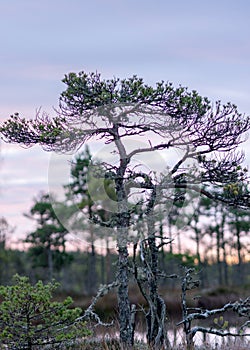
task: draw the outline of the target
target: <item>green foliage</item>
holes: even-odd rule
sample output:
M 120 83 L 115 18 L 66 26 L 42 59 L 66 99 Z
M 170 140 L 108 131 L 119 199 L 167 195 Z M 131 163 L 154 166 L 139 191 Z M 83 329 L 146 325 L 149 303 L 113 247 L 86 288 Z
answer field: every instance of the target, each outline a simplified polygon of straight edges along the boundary
M 0 306 L 0 338 L 2 343 L 8 345 L 12 350 L 17 349 L 26 349 L 30 350 L 37 349 L 48 344 L 53 344 L 53 348 L 57 348 L 62 344 L 73 340 L 79 337 L 83 337 L 90 334 L 86 327 L 85 323 L 81 321 L 76 322 L 81 313 L 81 308 L 70 309 L 73 300 L 69 297 L 62 302 L 58 302 L 52 301 L 52 292 L 60 285 L 54 281 L 45 285 L 39 280 L 35 285 L 31 285 L 28 278 L 14 275 L 14 284 L 10 286 L 0 286 L 0 294 L 3 300 Z
M 63 80 L 67 87 L 61 96 L 61 104 L 65 106 L 65 104 L 78 115 L 82 115 L 84 111 L 101 106 L 113 104 L 138 103 L 152 104 L 161 108 L 173 107 L 175 112 L 185 109 L 187 113 L 198 112 L 203 114 L 212 107 L 207 98 L 203 98 L 195 91 L 189 92 L 186 88 L 182 87 L 174 88 L 172 83 L 157 82 L 156 87 L 148 86 L 142 79 L 134 75 L 130 78 L 124 79 L 115 78 L 107 80 L 102 79 L 100 73 L 92 73 L 88 74 L 83 71 L 78 74 L 74 73 L 69 73 Z M 128 117 L 124 115 L 125 120 Z
M 88 178 L 88 174 L 90 166 L 92 165 L 91 160 L 92 157 L 89 150 L 88 146 L 86 146 L 84 151 L 83 151 L 76 156 L 73 162 L 71 169 L 71 180 L 69 184 L 64 186 L 66 193 L 66 197 L 72 200 L 73 198 L 74 204 L 78 205 L 82 208 L 86 206 L 90 209 L 87 210 L 90 211 L 93 204 L 94 204 L 88 191 L 88 184 L 87 186 Z
M 86 145 L 84 150 L 78 153 L 72 162 L 70 183 L 64 186 L 67 200 L 67 206 L 69 214 L 70 223 L 69 224 L 73 230 L 83 231 L 84 229 L 94 236 L 93 237 L 89 237 L 92 241 L 98 237 L 103 237 L 104 235 L 103 231 L 99 230 L 99 226 L 93 224 L 97 223 L 106 222 L 111 219 L 111 213 L 115 211 L 117 198 L 116 197 L 115 182 L 114 180 L 115 174 L 106 170 L 104 166 L 97 160 L 92 161 L 92 156 L 87 145 Z M 83 215 L 78 219 L 79 208 Z M 88 228 L 92 225 L 91 230 Z
M 65 265 L 71 261 L 71 256 L 65 251 L 65 247 L 67 230 L 62 225 L 58 219 L 53 209 L 50 196 L 47 194 L 42 194 L 36 201 L 30 211 L 31 217 L 37 221 L 37 229 L 28 235 L 25 241 L 31 244 L 29 250 L 29 254 L 32 260 L 33 267 L 44 267 L 49 269 L 50 277 L 51 280 L 54 270 L 55 269 L 60 270 L 64 264 Z
M 214 324 L 221 329 L 224 330 L 228 328 L 229 323 L 226 319 L 225 321 L 223 316 L 218 317 L 220 318 L 214 318 Z
M 10 116 L 10 118 L 7 122 L 2 125 L 1 129 L 2 135 L 8 135 L 5 133 L 11 133 L 11 141 L 13 142 L 18 139 L 20 143 L 26 144 L 28 143 L 33 145 L 37 143 L 46 144 L 44 145 L 56 143 L 55 142 L 57 138 L 65 130 L 64 122 L 64 118 L 55 118 L 51 120 L 44 116 L 40 118 L 27 120 L 25 118 L 21 118 L 18 113 L 14 113 L 16 114 Z

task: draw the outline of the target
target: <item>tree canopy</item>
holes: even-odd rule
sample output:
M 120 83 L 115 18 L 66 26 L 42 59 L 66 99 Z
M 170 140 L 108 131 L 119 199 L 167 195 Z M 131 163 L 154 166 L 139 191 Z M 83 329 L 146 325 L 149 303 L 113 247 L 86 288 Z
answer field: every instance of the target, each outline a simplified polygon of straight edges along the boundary
M 30 243 L 29 250 L 29 255 L 30 255 L 33 267 L 42 266 L 48 269 L 48 275 L 50 281 L 53 277 L 54 269 L 60 270 L 65 264 L 69 263 L 71 259 L 70 255 L 65 250 L 67 230 L 66 230 L 57 217 L 53 209 L 52 201 L 52 197 L 45 193 L 41 193 L 30 210 L 30 214 L 26 214 L 27 217 L 36 221 L 37 226 L 35 230 L 27 235 L 25 242 Z
M 175 88 L 172 83 L 158 82 L 154 88 L 144 83 L 143 79 L 134 76 L 126 79 L 113 78 L 108 80 L 102 79 L 99 73 L 81 73 L 70 73 L 62 80 L 66 85 L 66 89 L 60 96 L 59 108 L 55 117 L 51 118 L 44 113 L 39 115 L 34 119 L 26 119 L 16 114 L 2 124 L 0 129 L 2 137 L 5 141 L 31 146 L 39 143 L 45 150 L 62 152 L 75 151 L 91 138 L 101 138 L 106 143 L 115 143 L 122 155 L 123 161 L 129 164 L 135 155 L 142 153 L 180 148 L 185 152 L 184 156 L 178 160 L 171 170 L 171 182 L 168 178 L 168 186 L 180 187 L 184 176 L 186 182 L 192 184 L 194 190 L 197 183 L 221 185 L 224 190 L 217 195 L 225 201 L 232 204 L 236 203 L 244 207 L 249 205 L 248 195 L 242 193 L 242 182 L 246 177 L 246 170 L 240 166 L 244 156 L 234 150 L 246 139 L 246 133 L 250 126 L 250 117 L 240 113 L 235 105 L 231 103 L 223 104 L 219 101 L 213 103 L 205 97 L 201 97 L 196 91 L 191 91 L 181 86 Z M 120 141 L 136 135 L 140 136 L 149 141 L 148 147 L 140 147 L 129 152 L 122 148 Z M 195 159 L 199 164 L 199 172 L 193 173 L 188 177 L 186 169 L 182 172 L 183 164 L 188 159 Z

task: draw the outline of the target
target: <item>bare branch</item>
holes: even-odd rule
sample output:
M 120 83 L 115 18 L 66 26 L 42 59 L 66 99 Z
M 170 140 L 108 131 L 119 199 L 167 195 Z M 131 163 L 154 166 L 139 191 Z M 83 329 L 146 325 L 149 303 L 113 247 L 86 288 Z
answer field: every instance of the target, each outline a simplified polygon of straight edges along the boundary
M 96 326 L 100 325 L 103 326 L 111 326 L 113 325 L 113 321 L 110 323 L 103 323 L 98 315 L 94 311 L 95 306 L 98 300 L 105 295 L 111 290 L 119 286 L 119 283 L 116 281 L 113 282 L 107 285 L 101 285 L 97 294 L 93 299 L 91 303 L 87 309 L 84 312 L 83 316 L 81 316 L 75 320 L 75 322 L 79 322 L 86 319 L 93 319 L 97 322 Z

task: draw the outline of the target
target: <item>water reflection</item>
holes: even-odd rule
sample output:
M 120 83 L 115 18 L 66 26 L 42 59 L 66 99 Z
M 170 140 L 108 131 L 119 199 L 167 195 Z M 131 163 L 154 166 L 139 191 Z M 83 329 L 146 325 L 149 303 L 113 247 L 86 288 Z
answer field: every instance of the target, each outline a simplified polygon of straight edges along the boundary
M 250 337 L 238 337 L 228 336 L 222 337 L 217 335 L 211 334 L 204 334 L 198 331 L 194 337 L 194 344 L 197 346 L 204 346 L 204 349 L 219 348 L 224 345 L 231 345 L 230 349 L 236 349 L 236 346 L 242 343 L 246 345 L 248 344 L 250 349 Z M 168 330 L 168 335 L 170 343 L 173 347 L 178 346 L 185 345 L 185 334 L 181 328 L 177 329 L 176 328 Z M 135 339 L 146 343 L 146 333 L 140 332 L 135 332 Z M 232 327 L 228 330 L 232 333 L 236 333 L 237 329 Z M 245 334 L 250 334 L 250 328 L 245 329 Z

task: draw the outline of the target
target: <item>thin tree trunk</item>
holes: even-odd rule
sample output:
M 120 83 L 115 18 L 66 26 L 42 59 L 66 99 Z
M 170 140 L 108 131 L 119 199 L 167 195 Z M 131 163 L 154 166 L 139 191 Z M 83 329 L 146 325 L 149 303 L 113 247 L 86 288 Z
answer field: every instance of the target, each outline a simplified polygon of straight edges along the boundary
M 109 240 L 107 237 L 106 242 L 106 282 L 108 285 L 111 281 L 111 269 L 110 252 L 109 244 Z
M 105 280 L 105 258 L 104 254 L 101 254 L 100 260 L 101 262 L 101 283 L 104 284 L 108 282 Z
M 216 229 L 216 258 L 218 270 L 218 279 L 219 285 L 222 285 L 222 272 L 221 265 L 220 254 L 221 238 L 220 229 L 218 226 Z
M 131 349 L 134 341 L 133 336 L 133 330 L 131 318 L 131 314 L 128 291 L 129 291 L 129 278 L 128 267 L 129 263 L 127 246 L 128 244 L 128 231 L 130 219 L 129 218 L 127 196 L 124 185 L 124 175 L 129 162 L 124 145 L 122 143 L 118 131 L 118 126 L 114 124 L 114 140 L 120 155 L 120 165 L 117 171 L 115 182 L 116 191 L 118 208 L 117 217 L 117 237 L 118 259 L 118 270 L 117 277 L 119 286 L 118 287 L 118 300 L 119 316 L 120 336 L 120 340 L 123 349 Z
M 243 276 L 242 267 L 242 260 L 241 251 L 242 247 L 240 237 L 240 231 L 239 226 L 240 226 L 236 215 L 236 240 L 237 252 L 238 262 L 237 269 L 238 271 L 237 275 L 238 283 L 239 285 L 242 281 Z
M 205 286 L 204 275 L 204 269 L 203 264 L 201 260 L 200 249 L 200 239 L 201 231 L 196 227 L 194 228 L 195 234 L 196 250 L 196 254 L 198 262 L 198 266 L 200 271 L 200 275 L 201 287 L 203 288 Z
M 180 231 L 178 228 L 177 233 L 177 242 L 178 250 L 178 254 L 181 254 L 182 250 L 181 243 Z
M 92 242 L 90 251 L 88 254 L 88 292 L 90 295 L 94 295 L 96 292 L 96 258 L 95 247 L 93 243 Z
M 50 282 L 53 278 L 53 254 L 50 244 L 47 249 L 48 263 L 49 276 L 49 280 Z
M 170 243 L 169 246 L 170 251 L 169 249 L 170 254 L 173 254 L 173 250 L 172 237 L 172 226 L 170 217 L 168 217 L 168 229 Z
M 90 290 L 90 294 L 93 295 L 96 293 L 96 258 L 95 247 L 94 243 L 93 232 L 92 232 L 91 233 L 91 248 L 90 259 L 89 274 Z M 91 226 L 92 229 L 92 225 Z
M 133 334 L 131 320 L 131 313 L 128 292 L 128 251 L 126 246 L 118 248 L 119 257 L 118 262 L 118 280 L 119 284 L 118 291 L 118 303 L 119 313 L 120 335 L 120 340 L 124 349 L 130 349 L 133 345 Z
M 197 227 L 194 228 L 195 234 L 196 250 L 196 254 L 198 261 L 199 268 L 201 265 L 200 250 L 200 239 L 199 235 L 200 231 Z
M 90 221 L 89 226 L 90 235 L 91 251 L 90 257 L 89 274 L 89 291 L 91 295 L 94 295 L 96 292 L 96 281 L 97 283 L 96 274 L 96 257 L 94 241 L 95 242 L 94 232 L 94 228 L 92 223 Z M 89 219 L 93 218 L 92 217 L 92 211 L 91 198 L 89 194 L 88 195 L 88 211 Z
M 227 256 L 225 246 L 225 242 L 223 237 L 223 243 L 222 247 L 223 251 L 223 268 L 224 278 L 224 282 L 227 287 L 228 284 L 228 270 L 227 259 L 226 261 Z
M 160 225 L 159 231 L 160 230 L 161 244 L 162 245 L 160 255 L 160 268 L 163 270 L 161 271 L 165 271 L 166 267 L 165 256 L 164 244 L 163 233 L 163 223 L 161 220 Z
M 225 228 L 226 216 L 225 212 L 222 212 L 221 232 L 221 246 L 223 254 L 223 272 L 224 284 L 227 285 L 228 285 L 228 270 L 226 249 L 225 232 Z

